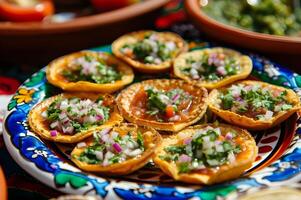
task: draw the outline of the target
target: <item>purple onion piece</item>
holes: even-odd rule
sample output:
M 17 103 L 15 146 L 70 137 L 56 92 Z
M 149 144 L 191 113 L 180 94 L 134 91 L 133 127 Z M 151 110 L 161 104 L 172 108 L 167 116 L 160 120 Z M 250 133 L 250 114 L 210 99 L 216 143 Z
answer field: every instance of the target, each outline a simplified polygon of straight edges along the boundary
M 174 102 L 178 100 L 180 96 L 181 95 L 177 94 L 172 97 L 172 101 Z
M 102 115 L 97 115 L 96 118 L 97 121 L 100 121 L 104 119 Z
M 179 158 L 179 162 L 191 162 L 192 158 L 189 156 L 185 154 L 182 154 Z
M 186 145 L 190 143 L 191 143 L 192 139 L 193 138 L 187 138 L 183 140 L 183 143 Z
M 121 147 L 118 143 L 115 143 L 111 146 L 113 146 L 114 150 L 118 153 L 122 152 L 122 148 Z
M 231 133 L 227 133 L 225 136 L 225 139 L 228 140 L 232 140 L 233 137 Z
M 50 133 L 51 136 L 53 137 L 57 136 L 58 132 L 55 130 L 51 130 Z
M 113 128 L 104 128 L 106 129 L 102 129 L 99 134 L 103 136 L 104 135 L 108 134 L 111 130 Z

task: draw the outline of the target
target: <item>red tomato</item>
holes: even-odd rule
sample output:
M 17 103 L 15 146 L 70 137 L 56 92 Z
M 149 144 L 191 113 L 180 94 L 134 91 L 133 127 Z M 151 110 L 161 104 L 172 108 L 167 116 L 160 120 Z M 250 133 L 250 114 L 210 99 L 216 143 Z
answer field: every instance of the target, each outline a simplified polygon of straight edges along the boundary
M 10 95 L 15 93 L 20 84 L 18 80 L 12 78 L 0 76 L 0 95 Z
M 12 21 L 17 22 L 39 21 L 43 20 L 46 16 L 52 15 L 54 12 L 54 6 L 52 1 L 50 0 L 41 0 L 33 6 L 31 7 L 27 7 L 19 5 L 15 3 L 10 3 L 9 1 L 5 0 L 0 0 L 0 17 L 4 20 Z
M 175 114 L 174 107 L 171 105 L 167 105 L 165 110 L 165 114 L 167 118 L 170 118 L 174 116 Z

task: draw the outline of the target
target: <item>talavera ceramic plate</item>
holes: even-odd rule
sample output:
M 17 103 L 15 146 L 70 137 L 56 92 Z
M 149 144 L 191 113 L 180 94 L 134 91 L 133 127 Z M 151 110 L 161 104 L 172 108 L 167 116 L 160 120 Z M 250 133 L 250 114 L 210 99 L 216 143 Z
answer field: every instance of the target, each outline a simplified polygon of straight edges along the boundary
M 121 176 L 116 178 L 99 176 L 95 174 L 85 173 L 73 165 L 68 158 L 70 151 L 67 145 L 63 148 L 42 140 L 28 129 L 27 115 L 31 108 L 45 98 L 60 91 L 47 83 L 44 68 L 23 83 L 11 100 L 7 108 L 7 114 L 4 123 L 4 139 L 9 152 L 18 164 L 29 173 L 43 183 L 62 192 L 76 194 L 94 195 L 96 194 L 105 199 L 158 199 L 162 200 L 195 199 L 209 200 L 230 198 L 238 195 L 242 195 L 255 189 L 292 184 L 301 180 L 301 121 L 297 113 L 277 127 L 266 131 L 252 133 L 256 140 L 259 150 L 259 154 L 256 161 L 250 169 L 245 172 L 245 176 L 230 182 L 211 186 L 204 186 L 184 184 L 174 181 L 165 175 L 151 163 L 139 171 L 127 176 Z M 254 63 L 252 77 L 264 81 L 294 89 L 301 96 L 301 76 L 288 70 L 257 55 L 249 54 Z M 205 43 L 189 45 L 195 48 L 202 48 L 211 44 Z M 110 46 L 104 46 L 93 50 L 110 51 Z M 154 78 L 149 76 L 144 77 L 139 75 L 139 79 Z

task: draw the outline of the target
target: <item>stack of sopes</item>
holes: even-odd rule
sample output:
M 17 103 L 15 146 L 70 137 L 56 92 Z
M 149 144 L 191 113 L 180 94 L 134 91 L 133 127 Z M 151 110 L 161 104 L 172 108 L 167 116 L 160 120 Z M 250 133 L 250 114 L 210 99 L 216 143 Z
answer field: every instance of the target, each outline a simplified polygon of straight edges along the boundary
M 252 62 L 250 58 L 235 51 L 223 48 L 212 48 L 188 52 L 187 44 L 181 37 L 173 33 L 149 31 L 140 31 L 121 36 L 112 45 L 113 55 L 99 52 L 83 51 L 59 58 L 50 63 L 47 69 L 47 78 L 50 83 L 61 88 L 66 92 L 45 100 L 33 108 L 29 115 L 29 123 L 32 130 L 45 139 L 62 143 L 77 143 L 71 154 L 72 161 L 82 170 L 115 175 L 124 175 L 139 169 L 151 160 L 164 172 L 176 180 L 193 183 L 210 184 L 236 178 L 252 165 L 257 155 L 256 142 L 246 129 L 255 130 L 267 129 L 280 123 L 300 108 L 299 97 L 291 90 L 257 81 L 241 81 L 250 75 L 252 68 Z M 141 73 L 159 73 L 170 70 L 172 75 L 181 79 L 156 79 L 135 83 L 122 90 L 121 89 L 132 82 L 134 78 L 133 68 Z M 211 124 L 194 125 L 204 116 L 207 108 L 231 125 L 217 123 Z M 116 98 L 109 94 L 119 91 Z M 124 119 L 130 123 L 123 122 Z

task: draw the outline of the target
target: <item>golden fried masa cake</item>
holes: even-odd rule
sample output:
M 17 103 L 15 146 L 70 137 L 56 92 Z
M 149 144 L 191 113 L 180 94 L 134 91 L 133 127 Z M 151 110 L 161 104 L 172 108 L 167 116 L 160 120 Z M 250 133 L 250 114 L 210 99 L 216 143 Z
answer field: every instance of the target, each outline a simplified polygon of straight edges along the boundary
M 261 130 L 270 128 L 282 122 L 301 108 L 299 97 L 293 90 L 258 81 L 240 81 L 224 87 L 211 91 L 209 95 L 209 101 L 208 101 L 210 110 L 229 123 L 252 130 Z
M 211 124 L 203 124 L 189 127 L 174 135 L 164 138 L 160 146 L 156 149 L 154 158 L 153 159 L 156 165 L 160 167 L 162 171 L 176 180 L 179 181 L 197 184 L 205 184 L 207 185 L 233 179 L 239 177 L 247 169 L 252 165 L 257 155 L 257 146 L 252 136 L 245 130 L 233 126 L 222 124 L 217 125 Z
M 185 41 L 178 35 L 174 33 L 170 32 L 157 32 L 149 30 L 134 32 L 122 36 L 113 42 L 112 47 L 113 54 L 119 58 L 123 60 L 132 66 L 139 71 L 146 73 L 157 73 L 161 72 L 166 71 L 172 66 L 173 59 L 177 57 L 181 53 L 187 51 L 188 47 Z
M 205 112 L 207 107 L 207 91 L 205 88 L 192 84 L 186 82 L 182 80 L 170 79 L 157 79 L 153 80 L 148 80 L 133 84 L 127 88 L 121 91 L 116 100 L 119 109 L 123 117 L 130 122 L 143 126 L 149 126 L 158 130 L 173 131 L 178 131 L 196 122 L 201 119 Z
M 197 50 L 181 54 L 174 61 L 173 67 L 175 76 L 180 78 L 189 82 L 193 82 L 208 89 L 218 88 L 239 80 L 244 79 L 249 76 L 252 70 L 252 61 L 249 56 L 244 55 L 234 50 L 218 47 L 213 48 L 208 48 L 201 50 Z
M 93 92 L 108 93 L 112 93 L 122 88 L 126 85 L 131 83 L 134 78 L 134 74 L 132 68 L 127 64 L 118 59 L 114 56 L 107 53 L 102 52 L 90 51 L 82 51 L 74 53 L 56 59 L 49 64 L 46 71 L 47 78 L 50 83 L 67 91 Z
M 107 126 L 100 130 L 94 132 L 93 137 L 91 137 L 82 142 L 78 143 L 74 150 L 72 151 L 71 156 L 72 161 L 80 168 L 87 171 L 102 173 L 108 175 L 125 175 L 139 169 L 149 162 L 153 155 L 155 149 L 161 142 L 161 136 L 155 129 L 147 127 L 140 127 L 134 124 L 128 123 L 124 123 L 114 126 Z
M 65 143 L 75 143 L 93 134 L 94 131 L 100 129 L 105 125 L 114 125 L 122 122 L 123 118 L 118 112 L 115 102 L 114 97 L 110 95 L 104 95 L 92 93 L 63 93 L 49 98 L 36 105 L 30 112 L 28 116 L 29 125 L 34 132 L 46 140 Z

